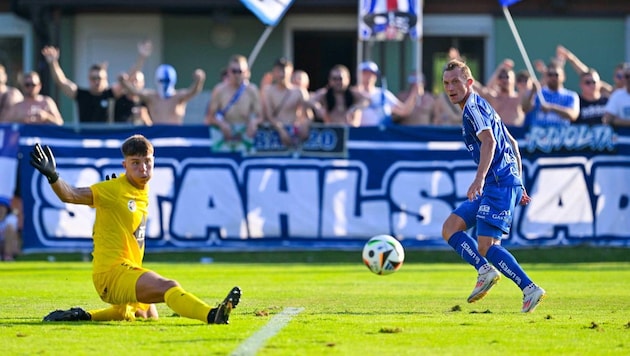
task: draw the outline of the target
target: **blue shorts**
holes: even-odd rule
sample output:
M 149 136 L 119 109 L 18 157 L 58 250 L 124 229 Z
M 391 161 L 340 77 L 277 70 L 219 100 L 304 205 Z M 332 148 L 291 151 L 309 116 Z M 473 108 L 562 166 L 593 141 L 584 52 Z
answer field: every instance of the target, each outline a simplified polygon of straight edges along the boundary
M 520 202 L 523 192 L 523 186 L 513 186 L 501 187 L 490 185 L 485 185 L 481 196 L 473 201 L 466 200 L 452 212 L 465 220 L 467 229 L 477 226 L 477 236 L 488 236 L 499 239 L 504 235 L 509 233 L 511 226 L 516 205 Z

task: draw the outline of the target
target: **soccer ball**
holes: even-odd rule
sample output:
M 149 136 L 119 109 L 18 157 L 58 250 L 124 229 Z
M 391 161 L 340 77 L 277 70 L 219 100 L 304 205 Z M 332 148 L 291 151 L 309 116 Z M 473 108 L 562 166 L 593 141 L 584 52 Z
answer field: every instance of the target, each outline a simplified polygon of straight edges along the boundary
M 389 235 L 377 235 L 367 241 L 363 248 L 362 257 L 365 264 L 371 272 L 380 275 L 385 275 L 390 274 L 400 269 L 403 263 L 405 255 L 403 247 L 397 239 Z

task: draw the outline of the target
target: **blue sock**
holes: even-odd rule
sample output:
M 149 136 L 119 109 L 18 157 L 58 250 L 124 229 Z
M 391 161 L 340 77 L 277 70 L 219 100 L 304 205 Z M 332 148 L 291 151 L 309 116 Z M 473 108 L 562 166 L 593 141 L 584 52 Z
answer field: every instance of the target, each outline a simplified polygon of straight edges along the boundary
M 493 245 L 488 250 L 486 255 L 487 259 L 507 277 L 514 281 L 521 290 L 531 284 L 532 282 L 512 254 L 500 245 Z
M 471 265 L 475 267 L 475 269 L 479 271 L 482 266 L 488 263 L 488 260 L 481 255 L 478 250 L 478 246 L 476 241 L 466 233 L 463 231 L 459 231 L 451 236 L 448 242 L 462 258 Z

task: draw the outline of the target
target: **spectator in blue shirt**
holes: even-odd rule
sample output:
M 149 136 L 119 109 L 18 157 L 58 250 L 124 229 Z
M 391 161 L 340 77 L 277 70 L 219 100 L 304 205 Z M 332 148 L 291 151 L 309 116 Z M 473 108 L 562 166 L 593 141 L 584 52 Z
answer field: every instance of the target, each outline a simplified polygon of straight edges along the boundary
M 532 118 L 532 122 L 528 123 L 531 126 L 567 126 L 578 118 L 579 114 L 579 97 L 577 92 L 564 88 L 565 74 L 563 67 L 557 63 L 550 63 L 545 70 L 545 85 L 541 91 L 544 102 L 540 101 L 535 89 L 531 90 L 528 95 L 523 96 L 523 109 L 525 113 L 533 112 Z

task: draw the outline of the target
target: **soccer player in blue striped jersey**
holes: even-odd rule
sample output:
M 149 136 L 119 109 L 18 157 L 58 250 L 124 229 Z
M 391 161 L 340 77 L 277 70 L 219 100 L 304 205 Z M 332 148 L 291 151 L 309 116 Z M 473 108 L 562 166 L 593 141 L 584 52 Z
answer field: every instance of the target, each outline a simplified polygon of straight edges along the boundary
M 501 238 L 509 233 L 516 204 L 526 205 L 530 200 L 523 186 L 521 175 L 522 171 L 521 160 L 517 142 L 511 135 L 499 116 L 489 103 L 473 91 L 473 80 L 470 69 L 465 63 L 459 60 L 450 60 L 443 69 L 443 83 L 445 91 L 452 103 L 461 106 L 463 113 L 463 137 L 467 148 L 478 167 L 474 179 L 467 192 L 468 199 L 455 209 L 444 222 L 442 233 L 443 237 L 458 254 L 478 271 L 478 281 L 467 302 L 472 303 L 482 299 L 500 278 L 499 271 L 514 282 L 524 293 L 522 312 L 532 312 L 545 296 L 545 291 L 534 283 L 528 276 L 511 253 L 501 246 Z M 477 242 L 465 231 L 476 226 Z

